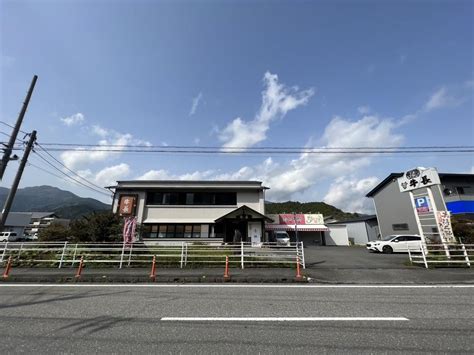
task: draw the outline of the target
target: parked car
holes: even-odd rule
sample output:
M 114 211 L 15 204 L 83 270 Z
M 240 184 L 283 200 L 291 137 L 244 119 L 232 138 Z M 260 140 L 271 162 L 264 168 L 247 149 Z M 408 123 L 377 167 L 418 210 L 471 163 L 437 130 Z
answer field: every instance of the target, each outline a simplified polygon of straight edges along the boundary
M 275 233 L 275 240 L 278 246 L 279 245 L 283 245 L 288 246 L 290 243 L 290 238 L 287 232 L 285 231 L 278 231 L 276 232 Z
M 12 242 L 21 240 L 21 237 L 18 236 L 16 232 L 1 232 L 0 235 L 0 242 Z
M 38 241 L 38 233 L 35 233 L 31 235 L 25 235 L 25 241 Z
M 421 243 L 421 237 L 418 235 L 390 235 L 382 240 L 374 241 L 370 242 L 366 244 L 366 248 L 370 251 L 377 252 L 382 252 L 388 254 L 395 252 L 408 252 L 408 248 L 412 251 L 419 251 Z

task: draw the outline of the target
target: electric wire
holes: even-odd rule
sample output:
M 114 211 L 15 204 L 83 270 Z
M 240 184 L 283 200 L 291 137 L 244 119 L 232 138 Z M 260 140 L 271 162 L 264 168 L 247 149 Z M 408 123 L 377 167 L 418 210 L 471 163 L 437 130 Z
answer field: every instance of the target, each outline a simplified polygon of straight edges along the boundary
M 46 150 L 41 144 L 37 143 L 36 144 L 37 146 L 55 161 L 64 168 L 82 180 L 86 182 L 96 188 L 100 189 L 100 190 L 104 189 L 105 190 L 104 188 L 100 186 L 85 178 L 79 174 L 68 167 L 55 157 Z
M 35 150 L 32 151 L 36 154 L 37 158 L 38 157 L 60 173 L 62 174 L 73 181 L 97 193 L 99 193 L 107 196 L 110 197 L 110 194 L 87 185 L 66 173 L 57 167 L 47 159 L 40 154 L 40 153 Z

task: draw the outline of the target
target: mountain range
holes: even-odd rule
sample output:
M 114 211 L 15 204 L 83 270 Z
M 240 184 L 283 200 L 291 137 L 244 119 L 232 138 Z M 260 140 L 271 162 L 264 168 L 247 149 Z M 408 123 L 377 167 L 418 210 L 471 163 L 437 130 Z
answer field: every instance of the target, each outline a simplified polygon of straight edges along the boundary
M 35 186 L 18 189 L 11 210 L 13 212 L 55 212 L 60 218 L 75 219 L 94 212 L 99 211 L 110 210 L 111 206 L 101 202 L 92 198 L 83 198 L 76 195 L 74 193 L 50 186 Z M 3 206 L 8 194 L 9 189 L 0 187 L 0 206 Z

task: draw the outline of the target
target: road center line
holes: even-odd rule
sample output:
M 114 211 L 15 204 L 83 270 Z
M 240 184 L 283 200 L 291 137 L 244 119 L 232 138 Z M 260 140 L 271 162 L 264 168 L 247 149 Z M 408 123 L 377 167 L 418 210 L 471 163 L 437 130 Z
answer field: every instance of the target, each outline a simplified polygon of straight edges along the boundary
M 404 317 L 162 317 L 160 321 L 189 322 L 199 322 L 203 321 L 208 322 L 277 322 L 301 322 L 340 321 L 409 321 L 409 319 Z

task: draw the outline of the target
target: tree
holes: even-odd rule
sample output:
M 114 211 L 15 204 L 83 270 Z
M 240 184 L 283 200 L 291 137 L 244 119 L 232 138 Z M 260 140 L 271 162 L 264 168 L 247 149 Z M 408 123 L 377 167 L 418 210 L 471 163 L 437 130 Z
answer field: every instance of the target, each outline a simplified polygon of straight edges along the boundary
M 110 212 L 99 212 L 83 217 L 83 218 L 72 222 L 70 226 L 70 233 L 73 239 L 78 242 L 114 242 L 121 241 L 122 237 L 123 221 L 119 216 Z
M 70 231 L 69 227 L 57 223 L 53 223 L 48 226 L 40 231 L 38 237 L 40 241 L 67 241 L 71 239 Z
M 453 233 L 456 238 L 461 238 L 462 243 L 470 244 L 474 244 L 474 220 L 464 219 L 456 216 L 451 218 Z

